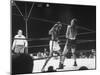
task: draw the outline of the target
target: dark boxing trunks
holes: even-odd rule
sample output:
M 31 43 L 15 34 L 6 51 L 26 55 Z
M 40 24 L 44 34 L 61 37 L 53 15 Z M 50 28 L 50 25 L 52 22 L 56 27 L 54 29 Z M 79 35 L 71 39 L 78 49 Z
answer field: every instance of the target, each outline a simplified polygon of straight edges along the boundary
M 68 43 L 67 44 L 68 48 L 76 48 L 76 40 L 74 40 L 68 39 Z

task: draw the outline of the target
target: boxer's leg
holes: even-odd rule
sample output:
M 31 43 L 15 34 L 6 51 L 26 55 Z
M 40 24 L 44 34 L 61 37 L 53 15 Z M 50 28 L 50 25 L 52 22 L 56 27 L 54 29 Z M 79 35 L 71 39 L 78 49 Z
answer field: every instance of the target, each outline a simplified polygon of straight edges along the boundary
M 53 54 L 53 52 L 50 52 L 50 54 L 48 58 L 46 60 L 45 64 L 43 66 L 41 71 L 44 71 L 44 69 L 48 62 L 51 58 Z
M 62 54 L 60 49 L 58 52 L 58 53 L 60 56 L 60 62 L 59 63 L 63 62 L 62 61 Z
M 59 69 L 63 69 L 64 62 L 65 58 L 65 56 L 68 52 L 68 46 L 67 48 L 68 44 L 68 42 L 67 40 L 64 48 L 64 49 L 60 58 Z
M 73 48 L 71 49 L 74 61 L 74 65 L 72 66 L 77 66 L 76 59 L 75 48 Z
M 75 48 L 71 48 L 72 54 L 74 59 L 76 59 L 75 50 Z
M 51 58 L 53 54 L 53 51 L 54 41 L 50 41 L 50 52 L 49 56 L 46 60 L 45 64 L 43 66 L 41 71 L 43 71 L 48 62 Z
M 77 66 L 76 61 L 76 55 L 75 51 L 76 47 L 76 41 L 74 40 L 72 40 L 71 45 L 72 43 L 71 47 L 71 51 L 73 56 L 74 62 L 74 66 Z

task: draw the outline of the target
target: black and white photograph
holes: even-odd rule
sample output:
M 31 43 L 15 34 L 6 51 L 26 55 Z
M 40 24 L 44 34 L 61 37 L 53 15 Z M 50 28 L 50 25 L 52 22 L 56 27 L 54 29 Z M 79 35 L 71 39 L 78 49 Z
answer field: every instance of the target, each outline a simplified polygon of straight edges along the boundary
M 93 5 L 71 4 L 63 3 L 41 2 L 35 1 L 11 0 L 10 4 L 11 18 L 11 66 L 11 73 L 12 75 L 21 74 L 33 74 L 42 73 L 61 72 L 67 72 L 89 70 L 96 70 L 96 7 L 97 6 Z

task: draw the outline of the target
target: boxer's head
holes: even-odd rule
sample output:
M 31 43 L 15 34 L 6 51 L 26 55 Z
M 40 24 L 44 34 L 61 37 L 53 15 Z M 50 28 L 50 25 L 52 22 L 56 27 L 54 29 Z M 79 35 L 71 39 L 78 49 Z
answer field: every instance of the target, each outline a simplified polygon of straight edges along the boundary
M 61 22 L 59 20 L 57 23 L 57 29 L 60 30 L 62 26 Z
M 18 30 L 18 34 L 19 36 L 22 35 L 22 30 Z
M 76 25 L 77 21 L 76 17 L 75 19 L 74 17 L 71 21 L 71 26 L 72 26 Z
M 58 21 L 57 24 L 60 24 L 62 22 Z

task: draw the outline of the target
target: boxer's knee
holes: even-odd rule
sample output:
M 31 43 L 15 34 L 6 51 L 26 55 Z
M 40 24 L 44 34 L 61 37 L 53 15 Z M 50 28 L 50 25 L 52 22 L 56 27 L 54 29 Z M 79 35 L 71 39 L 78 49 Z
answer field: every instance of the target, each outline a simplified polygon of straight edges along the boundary
M 49 57 L 53 56 L 53 51 L 50 51 Z
M 75 55 L 75 48 L 73 48 L 71 50 L 73 55 L 74 53 Z
M 63 53 L 61 53 L 65 56 L 68 52 L 68 49 L 66 49 L 68 48 L 64 49 Z

